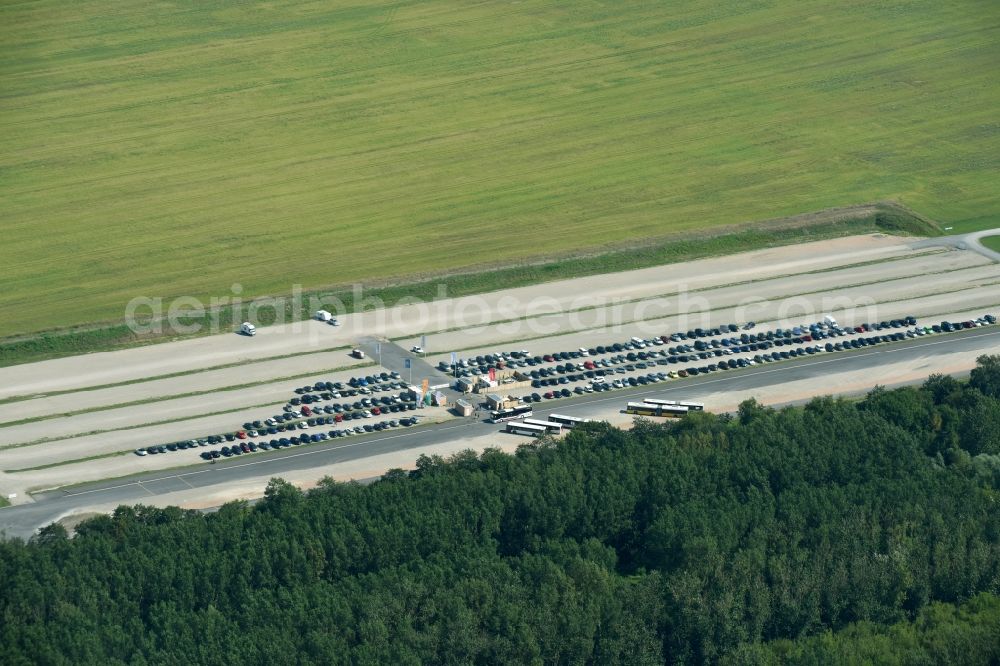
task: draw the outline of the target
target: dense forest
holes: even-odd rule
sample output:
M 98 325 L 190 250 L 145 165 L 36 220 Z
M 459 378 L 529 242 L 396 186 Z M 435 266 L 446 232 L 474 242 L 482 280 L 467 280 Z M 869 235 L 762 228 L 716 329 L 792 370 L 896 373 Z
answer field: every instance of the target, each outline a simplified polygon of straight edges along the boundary
M 44 529 L 29 542 L 0 542 L 0 663 L 269 664 L 567 663 L 624 664 L 772 663 L 776 662 L 995 663 L 1000 659 L 1000 372 L 1000 357 L 983 357 L 967 383 L 936 375 L 920 387 L 873 391 L 861 400 L 816 399 L 802 408 L 770 409 L 749 400 L 733 415 L 693 414 L 670 426 L 639 420 L 629 432 L 594 423 L 557 442 L 542 440 L 508 455 L 495 450 L 457 455 L 449 460 L 421 456 L 414 472 L 393 471 L 371 486 L 325 482 L 307 493 L 274 479 L 259 504 L 231 503 L 210 514 L 137 506 L 85 521 L 72 539 L 58 524 Z

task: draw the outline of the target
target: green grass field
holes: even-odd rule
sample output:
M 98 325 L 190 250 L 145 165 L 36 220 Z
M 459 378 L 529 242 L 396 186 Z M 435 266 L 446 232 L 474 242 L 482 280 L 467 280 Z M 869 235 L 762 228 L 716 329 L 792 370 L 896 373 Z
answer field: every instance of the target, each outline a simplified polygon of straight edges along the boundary
M 501 262 L 874 200 L 895 199 L 960 231 L 999 225 L 1000 109 L 1000 5 L 989 2 L 553 2 L 286 2 L 41 1 L 0 5 L 0 200 L 2 204 L 0 336 L 120 317 L 132 296 L 225 296 L 237 281 L 245 296 L 286 292 L 297 282 L 307 288 Z
M 1000 252 L 1000 234 L 995 236 L 989 236 L 982 238 L 980 242 L 986 247 L 996 252 Z

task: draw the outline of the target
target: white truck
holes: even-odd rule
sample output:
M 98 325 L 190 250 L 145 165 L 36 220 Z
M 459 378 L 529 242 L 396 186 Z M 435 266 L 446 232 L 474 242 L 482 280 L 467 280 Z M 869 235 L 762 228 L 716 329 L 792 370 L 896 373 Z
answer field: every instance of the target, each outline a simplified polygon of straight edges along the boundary
M 329 312 L 321 309 L 317 311 L 314 315 L 315 319 L 322 322 L 328 322 L 333 319 L 333 315 Z
M 256 329 L 254 325 L 248 322 L 244 322 L 241 326 L 239 332 L 244 335 L 251 336 L 255 336 L 256 332 Z

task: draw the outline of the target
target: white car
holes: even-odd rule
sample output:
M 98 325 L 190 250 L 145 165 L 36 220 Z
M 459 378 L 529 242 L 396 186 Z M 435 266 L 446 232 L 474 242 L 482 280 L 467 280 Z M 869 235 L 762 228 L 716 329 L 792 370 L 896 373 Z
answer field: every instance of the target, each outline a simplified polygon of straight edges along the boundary
M 333 318 L 329 320 L 328 319 L 327 323 L 332 326 L 336 326 L 335 327 L 340 325 L 339 321 L 335 318 Z
M 420 346 L 415 346 L 411 347 L 410 352 L 417 354 L 423 354 L 424 352 L 423 348 Z
M 135 454 L 139 456 L 146 456 L 148 451 L 144 448 L 139 448 L 135 450 Z

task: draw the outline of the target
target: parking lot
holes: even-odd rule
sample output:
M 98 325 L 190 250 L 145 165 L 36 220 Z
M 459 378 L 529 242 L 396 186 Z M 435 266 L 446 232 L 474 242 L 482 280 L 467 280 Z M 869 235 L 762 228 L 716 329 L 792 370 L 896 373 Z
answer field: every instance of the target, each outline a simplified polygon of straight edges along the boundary
M 832 321 L 821 321 L 788 329 L 760 330 L 755 323 L 724 325 L 720 328 L 691 330 L 647 339 L 633 337 L 624 341 L 573 350 L 563 350 L 533 356 L 525 350 L 479 355 L 452 365 L 442 360 L 440 368 L 449 370 L 459 377 L 481 377 L 491 370 L 517 368 L 512 383 L 531 382 L 531 388 L 513 387 L 508 392 L 528 404 L 537 403 L 591 393 L 639 387 L 691 377 L 781 362 L 796 358 L 877 347 L 882 345 L 996 325 L 996 316 L 988 314 L 955 322 L 920 323 L 915 316 L 843 327 Z M 502 382 L 490 389 L 507 393 Z
M 716 259 L 510 291 L 486 297 L 488 322 L 458 327 L 443 314 L 426 321 L 427 361 L 436 367 L 433 376 L 488 374 L 490 367 L 517 370 L 526 384 L 508 392 L 530 404 L 556 404 L 567 397 L 669 383 L 810 356 L 836 358 L 842 350 L 881 348 L 898 341 L 934 336 L 947 339 L 941 321 L 970 322 L 1000 309 L 1000 267 L 975 253 L 937 248 L 911 250 L 908 240 L 866 237 L 825 242 Z M 306 334 L 289 334 L 280 359 L 267 356 L 280 348 L 272 338 L 278 329 L 261 329 L 256 338 L 223 341 L 253 351 L 236 366 L 218 369 L 218 359 L 232 360 L 231 352 L 215 357 L 206 351 L 220 342 L 212 337 L 198 342 L 203 370 L 193 369 L 185 358 L 183 376 L 135 375 L 151 357 L 148 349 L 131 350 L 108 360 L 96 355 L 85 374 L 70 377 L 65 385 L 81 387 L 59 395 L 47 395 L 0 403 L 0 485 L 19 491 L 194 463 L 225 459 L 224 446 L 235 457 L 385 431 L 410 431 L 404 420 L 417 413 L 424 424 L 451 418 L 443 407 L 418 407 L 404 398 L 408 378 L 397 368 L 377 368 L 373 358 L 351 359 L 349 349 L 380 331 L 356 332 L 371 313 L 341 317 L 340 328 L 305 321 Z M 73 358 L 27 367 L 0 369 L 0 383 L 8 396 L 56 386 L 53 370 L 71 371 Z M 405 351 L 420 338 L 404 305 L 398 318 L 381 329 L 381 336 Z M 830 309 L 839 326 L 824 327 L 822 305 L 832 297 L 873 302 L 879 321 L 860 319 L 866 312 Z M 506 294 L 551 292 L 549 312 L 533 303 L 515 312 L 501 305 Z M 681 313 L 676 291 L 680 281 L 697 301 L 694 313 Z M 352 378 L 378 376 L 380 390 L 349 386 Z M 786 307 L 789 300 L 815 316 L 807 319 Z M 414 385 L 432 373 L 420 365 L 414 372 Z M 319 349 L 299 338 L 323 333 Z M 118 367 L 135 353 L 137 370 Z M 452 352 L 466 364 L 456 369 L 449 366 Z M 551 308 L 571 305 L 577 309 L 552 315 Z M 266 352 L 252 347 L 264 336 Z M 107 387 L 109 379 L 130 382 Z

